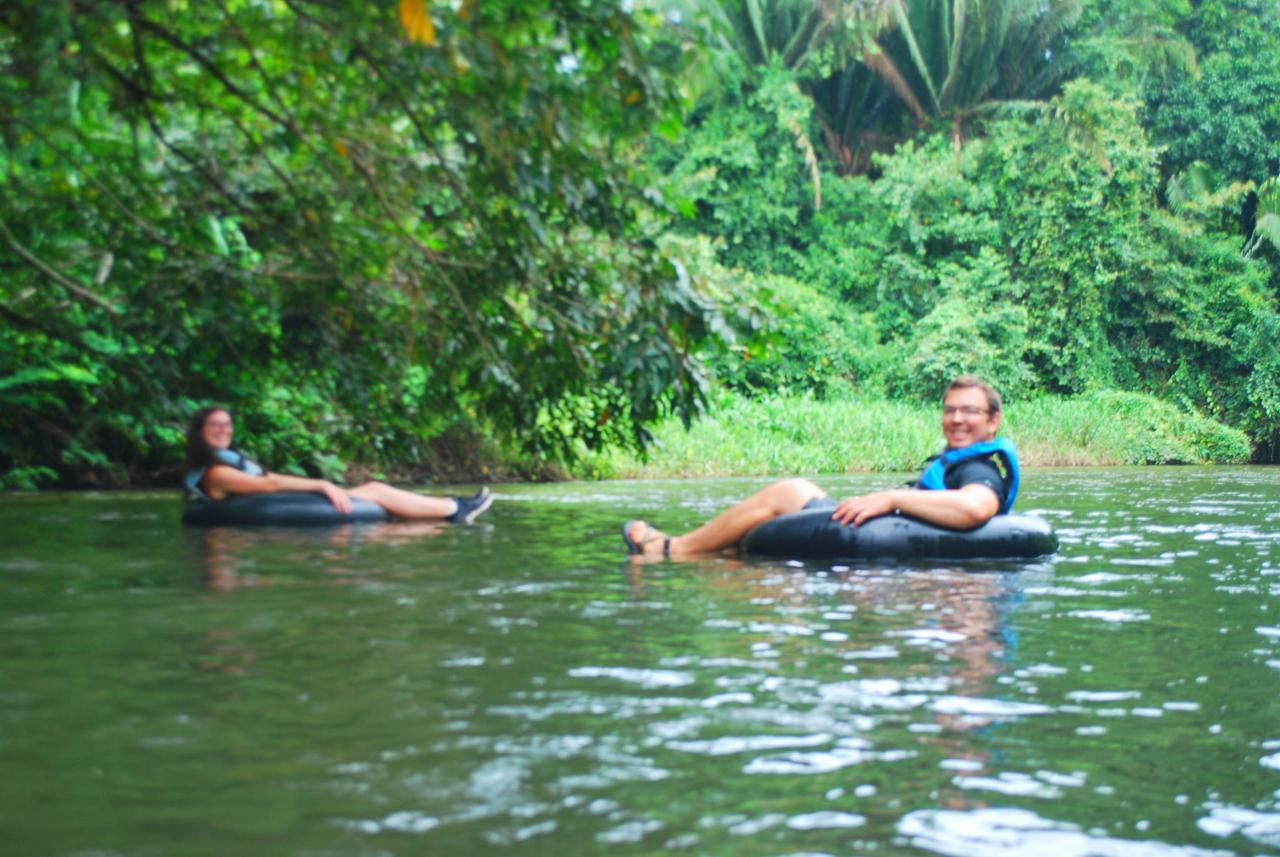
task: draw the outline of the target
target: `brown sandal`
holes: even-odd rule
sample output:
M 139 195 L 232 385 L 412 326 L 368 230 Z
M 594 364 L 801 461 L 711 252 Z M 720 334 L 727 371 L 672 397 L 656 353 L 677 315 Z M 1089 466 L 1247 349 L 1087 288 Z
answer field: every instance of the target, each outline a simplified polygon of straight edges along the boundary
M 663 546 L 662 555 L 664 559 L 670 559 L 670 548 L 671 538 L 666 536 L 654 536 L 650 538 L 642 538 L 637 541 L 630 536 L 630 532 L 637 523 L 645 525 L 645 537 L 654 529 L 647 524 L 648 523 L 638 519 L 633 519 L 624 524 L 622 530 L 622 536 L 628 550 L 629 555 L 638 556 L 644 554 L 644 547 L 660 538 L 663 538 Z

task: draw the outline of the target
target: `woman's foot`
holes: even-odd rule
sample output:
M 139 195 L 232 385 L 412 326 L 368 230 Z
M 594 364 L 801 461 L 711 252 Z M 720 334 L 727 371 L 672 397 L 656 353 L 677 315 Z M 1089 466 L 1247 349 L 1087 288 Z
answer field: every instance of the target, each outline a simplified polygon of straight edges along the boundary
M 487 510 L 494 500 L 493 496 L 487 487 L 482 487 L 477 493 L 469 497 L 454 497 L 457 508 L 453 514 L 444 519 L 453 523 L 469 524 Z
M 651 527 L 642 520 L 632 520 L 623 525 L 622 536 L 630 555 L 639 556 L 670 558 L 671 538 L 664 533 Z

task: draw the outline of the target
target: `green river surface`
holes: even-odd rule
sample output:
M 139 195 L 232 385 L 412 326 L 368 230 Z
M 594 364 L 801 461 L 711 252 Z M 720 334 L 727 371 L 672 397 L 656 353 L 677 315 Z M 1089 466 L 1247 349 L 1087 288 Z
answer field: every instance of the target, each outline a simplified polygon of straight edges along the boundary
M 0 855 L 409 855 L 496 854 L 921 855 L 1075 857 L 1280 854 L 1280 468 L 1107 468 L 1025 472 L 1019 509 L 1051 520 L 1063 544 L 1052 559 L 1019 563 L 882 565 L 721 559 L 629 566 L 618 533 L 625 518 L 645 517 L 669 529 L 687 528 L 766 483 L 760 479 L 498 486 L 496 506 L 472 527 L 398 524 L 327 530 L 183 529 L 175 495 L 127 493 L 0 496 Z M 818 480 L 837 496 L 892 484 L 881 475 Z

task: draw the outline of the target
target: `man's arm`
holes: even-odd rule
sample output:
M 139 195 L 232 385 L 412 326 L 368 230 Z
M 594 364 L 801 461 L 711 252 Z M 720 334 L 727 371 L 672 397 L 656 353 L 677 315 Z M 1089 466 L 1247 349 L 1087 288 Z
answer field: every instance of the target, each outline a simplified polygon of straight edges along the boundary
M 1000 499 L 996 492 L 986 485 L 970 484 L 958 489 L 938 490 L 894 489 L 844 499 L 837 506 L 832 516 L 837 522 L 859 525 L 869 519 L 897 511 L 928 522 L 955 529 L 971 529 L 980 526 L 999 512 Z

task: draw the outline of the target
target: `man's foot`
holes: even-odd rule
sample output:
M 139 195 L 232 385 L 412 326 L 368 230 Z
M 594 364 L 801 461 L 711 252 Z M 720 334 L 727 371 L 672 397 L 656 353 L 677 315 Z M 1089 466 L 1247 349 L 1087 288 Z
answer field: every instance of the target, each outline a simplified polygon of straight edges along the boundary
M 670 559 L 671 538 L 665 534 L 651 527 L 642 520 L 632 520 L 623 525 L 622 536 L 630 555 L 637 556 L 656 556 L 660 553 L 663 558 Z
M 454 497 L 457 507 L 453 514 L 444 519 L 449 522 L 469 524 L 486 511 L 495 499 L 487 487 L 483 487 L 471 497 Z

